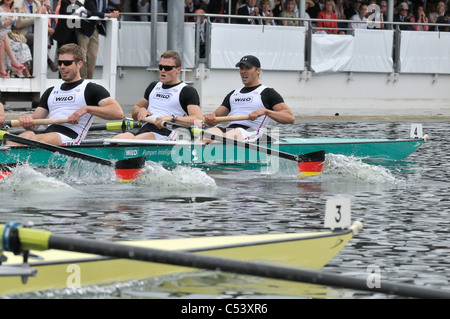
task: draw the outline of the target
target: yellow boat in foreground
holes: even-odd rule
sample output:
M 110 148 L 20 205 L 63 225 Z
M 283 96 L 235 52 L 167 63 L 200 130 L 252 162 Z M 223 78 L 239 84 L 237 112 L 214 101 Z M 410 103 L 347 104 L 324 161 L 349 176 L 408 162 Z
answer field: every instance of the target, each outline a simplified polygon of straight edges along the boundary
M 57 249 L 40 250 L 50 248 L 37 242 L 51 241 L 57 236 L 57 241 L 63 240 L 68 250 L 76 237 L 54 235 L 48 232 L 40 231 L 24 228 L 18 228 L 18 235 L 22 242 L 23 248 L 35 248 L 26 253 L 28 263 L 24 263 L 24 256 L 6 252 L 2 253 L 7 260 L 0 267 L 0 295 L 4 295 L 52 289 L 135 280 L 176 273 L 184 273 L 196 270 L 196 268 L 183 266 L 187 261 L 170 261 L 152 262 L 101 256 L 107 255 L 111 248 L 102 246 L 102 242 L 82 240 L 89 247 L 85 249 L 103 250 L 102 255 L 82 253 Z M 299 268 L 319 269 L 329 262 L 348 242 L 360 228 L 360 224 L 356 223 L 346 230 L 324 232 L 233 236 L 169 239 L 108 243 L 115 246 L 111 249 L 124 249 L 131 259 L 134 255 L 141 260 L 135 248 L 152 249 L 159 253 L 167 252 L 169 257 L 179 253 L 182 259 L 198 255 L 203 263 L 202 256 L 209 256 L 217 269 L 222 269 L 230 260 L 253 262 L 263 265 L 286 266 Z M 5 233 L 5 226 L 0 226 L 0 232 Z M 157 258 L 154 253 L 150 252 L 150 258 Z M 45 237 L 36 240 L 36 236 Z M 200 264 L 198 268 L 206 268 Z

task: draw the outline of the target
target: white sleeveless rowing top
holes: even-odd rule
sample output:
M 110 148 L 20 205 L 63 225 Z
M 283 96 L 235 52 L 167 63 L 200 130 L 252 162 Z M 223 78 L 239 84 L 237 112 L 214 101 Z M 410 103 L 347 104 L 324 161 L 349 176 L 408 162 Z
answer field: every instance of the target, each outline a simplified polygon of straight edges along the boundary
M 230 113 L 227 115 L 230 116 L 247 115 L 256 110 L 261 109 L 265 107 L 262 101 L 261 94 L 262 91 L 268 87 L 261 85 L 254 90 L 248 93 L 242 93 L 240 92 L 242 88 L 235 90 L 230 97 Z M 249 120 L 231 121 L 230 120 L 229 125 L 234 124 L 239 124 L 244 125 L 258 131 L 262 128 L 266 127 L 268 123 L 270 118 L 265 115 L 260 117 L 253 121 Z
M 84 80 L 81 84 L 70 90 L 61 90 L 61 84 L 55 86 L 49 96 L 48 101 L 49 114 L 51 114 L 50 118 L 68 118 L 73 113 L 82 107 L 87 105 L 84 95 L 86 87 L 89 82 Z M 60 125 L 70 128 L 78 134 L 77 140 L 83 140 L 87 133 L 93 121 L 94 116 L 88 113 L 87 113 L 79 118 L 79 124 L 64 123 Z
M 180 116 L 186 116 L 187 114 L 183 109 L 180 103 L 180 94 L 183 88 L 187 85 L 185 82 L 181 82 L 177 85 L 165 89 L 162 82 L 158 82 L 150 93 L 149 96 L 149 100 L 148 111 L 152 113 L 151 118 L 155 118 L 165 116 L 169 116 L 173 115 Z

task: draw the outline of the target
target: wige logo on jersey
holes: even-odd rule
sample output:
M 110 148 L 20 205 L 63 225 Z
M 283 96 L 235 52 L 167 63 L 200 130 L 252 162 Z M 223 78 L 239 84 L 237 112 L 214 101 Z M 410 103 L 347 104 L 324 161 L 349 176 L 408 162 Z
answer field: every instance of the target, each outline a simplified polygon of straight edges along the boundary
M 54 96 L 53 102 L 56 103 L 75 103 L 75 94 L 69 94 L 67 95 L 60 95 Z
M 173 94 L 168 93 L 164 93 L 158 92 L 154 95 L 154 98 L 162 100 L 170 100 L 170 99 L 172 95 Z
M 246 97 L 234 97 L 234 102 L 237 103 L 241 104 L 252 103 L 253 101 L 253 96 L 250 96 Z

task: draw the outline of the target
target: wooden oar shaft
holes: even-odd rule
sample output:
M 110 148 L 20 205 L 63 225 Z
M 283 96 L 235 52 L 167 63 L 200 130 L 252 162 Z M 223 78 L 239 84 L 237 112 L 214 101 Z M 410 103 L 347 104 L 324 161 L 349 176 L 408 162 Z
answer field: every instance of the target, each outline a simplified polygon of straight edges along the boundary
M 33 121 L 33 125 L 42 125 L 57 124 L 68 123 L 68 119 L 66 118 L 57 118 L 55 119 L 34 119 Z M 21 125 L 19 120 L 7 120 L 9 121 L 5 121 L 5 124 L 11 127 L 17 127 L 21 126 Z
M 304 269 L 271 265 L 203 255 L 177 251 L 171 251 L 149 248 L 132 246 L 121 244 L 87 239 L 71 236 L 53 234 L 47 231 L 42 231 L 24 228 L 19 228 L 18 237 L 19 243 L 13 242 L 14 238 L 4 238 L 4 241 L 10 243 L 12 247 L 18 247 L 23 250 L 33 249 L 38 250 L 55 249 L 106 256 L 116 258 L 137 260 L 195 268 L 214 270 L 220 269 L 222 271 L 262 277 L 345 288 L 373 292 L 399 295 L 418 298 L 441 298 L 446 299 L 450 298 L 450 291 L 436 290 L 404 284 L 382 282 L 380 287 L 369 287 L 366 279 L 361 279 L 341 275 L 329 274 L 319 271 Z M 0 233 L 4 234 L 4 226 L 0 224 Z
M 222 122 L 235 121 L 244 120 L 248 120 L 249 116 L 247 115 L 242 115 L 240 116 L 231 116 L 217 117 L 215 118 L 217 123 Z

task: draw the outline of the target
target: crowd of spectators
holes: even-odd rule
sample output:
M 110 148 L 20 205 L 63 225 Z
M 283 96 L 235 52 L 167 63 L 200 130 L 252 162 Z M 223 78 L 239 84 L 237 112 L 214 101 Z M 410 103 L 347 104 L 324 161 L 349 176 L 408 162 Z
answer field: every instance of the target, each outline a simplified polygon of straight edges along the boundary
M 305 15 L 301 16 L 299 11 L 300 5 L 300 0 L 186 0 L 194 8 L 202 8 L 206 13 L 217 14 L 228 14 L 231 1 L 231 10 L 230 14 L 250 16 L 258 15 L 266 17 L 310 18 L 317 19 L 356 20 L 350 23 L 326 21 L 312 23 L 315 32 L 337 34 L 343 34 L 348 33 L 355 28 L 388 28 L 388 24 L 382 23 L 388 20 L 387 15 L 388 1 L 382 0 L 305 0 Z M 435 23 L 449 24 L 449 0 L 393 0 L 393 22 L 418 22 L 414 25 L 397 24 L 400 30 L 433 31 L 449 31 L 449 27 L 443 27 L 429 25 Z M 290 19 L 284 20 L 274 19 L 268 24 L 290 26 L 302 25 L 297 21 Z M 250 23 L 267 24 L 263 19 L 246 19 L 233 19 L 232 23 Z M 227 22 L 226 18 L 219 22 Z M 326 6 L 332 7 L 332 11 Z
M 225 15 L 234 15 L 230 23 L 293 26 L 304 25 L 315 33 L 338 34 L 350 33 L 357 28 L 386 28 L 388 0 L 305 0 L 305 12 L 300 14 L 300 0 L 185 0 L 185 22 L 196 21 L 191 13 L 203 13 Z M 133 13 L 128 18 L 138 21 L 150 21 L 151 0 L 0 0 L 0 12 L 19 12 L 72 14 L 66 7 L 73 5 L 87 7 L 92 2 L 96 4 L 103 2 L 102 9 L 92 9 L 89 11 L 101 11 L 90 14 L 99 16 L 118 17 L 117 11 L 124 14 Z M 9 76 L 30 77 L 33 51 L 33 19 L 3 16 L 0 20 L 0 76 L 4 78 Z M 410 25 L 399 23 L 394 26 L 402 30 L 431 31 L 450 31 L 449 27 L 437 26 L 432 24 L 450 24 L 449 13 L 449 0 L 393 0 L 393 22 L 409 22 Z M 59 47 L 62 42 L 80 42 L 80 33 L 69 32 L 55 19 L 49 19 L 49 50 L 53 44 L 54 39 Z M 167 0 L 157 0 L 158 13 L 167 13 Z M 229 22 L 227 17 L 210 17 L 210 21 L 216 23 Z M 48 67 L 56 73 L 57 67 L 48 56 Z M 323 19 L 324 21 L 303 22 L 297 18 Z M 167 21 L 167 16 L 158 14 L 158 21 Z M 96 60 L 96 51 L 90 59 Z M 86 77 L 92 78 L 92 69 Z M 202 45 L 204 49 L 204 39 L 202 38 Z M 115 15 L 107 13 L 115 11 Z M 347 23 L 341 20 L 352 21 Z M 202 22 L 203 32 L 205 26 Z

